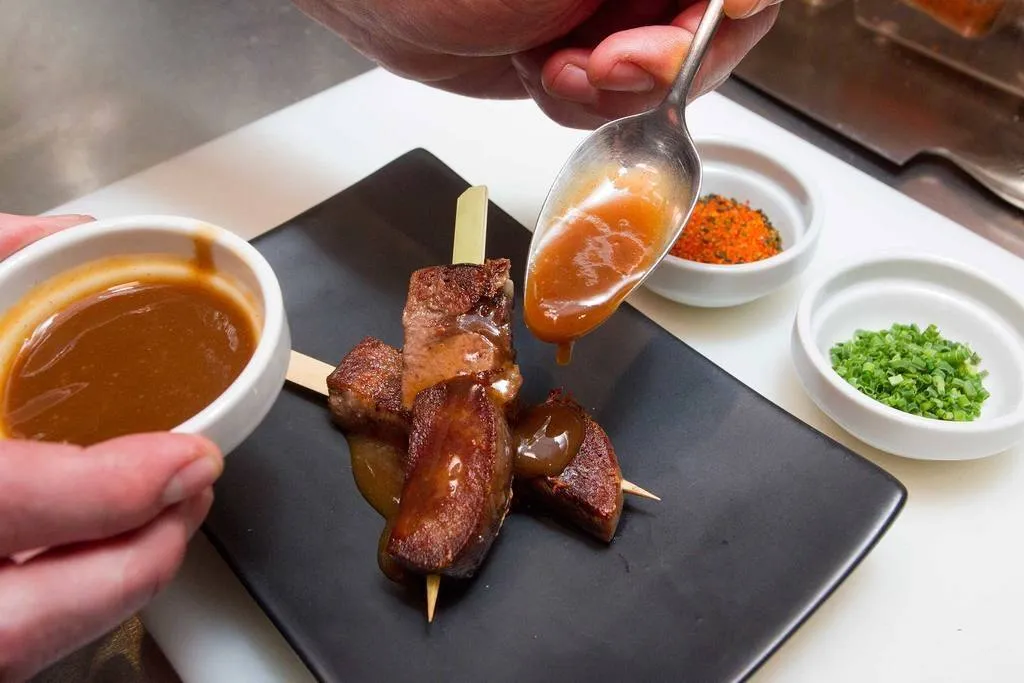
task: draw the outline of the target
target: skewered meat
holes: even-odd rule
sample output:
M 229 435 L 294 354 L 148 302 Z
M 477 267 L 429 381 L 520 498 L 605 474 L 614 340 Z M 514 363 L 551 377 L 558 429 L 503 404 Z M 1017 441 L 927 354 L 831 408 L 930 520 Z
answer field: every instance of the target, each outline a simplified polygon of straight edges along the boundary
M 397 518 L 402 493 L 398 475 L 380 459 L 395 458 L 407 474 L 423 454 L 431 452 L 425 435 L 445 429 L 444 423 L 462 419 L 458 415 L 473 414 L 473 408 L 442 409 L 443 402 L 460 403 L 456 397 L 447 397 L 453 386 L 462 383 L 461 392 L 473 395 L 474 377 L 467 377 L 428 390 L 417 405 L 417 447 L 406 456 L 413 416 L 401 403 L 402 352 L 370 336 L 352 349 L 328 380 L 332 416 L 349 438 L 357 484 L 374 507 L 390 522 L 381 543 L 379 558 L 386 574 L 397 581 L 403 577 L 386 549 L 390 541 L 387 534 Z M 557 515 L 607 543 L 614 536 L 622 508 L 621 475 L 614 449 L 602 428 L 571 397 L 555 389 L 544 404 L 525 411 L 515 426 L 515 439 L 506 447 L 497 442 L 509 443 L 504 421 L 490 418 L 489 404 L 477 397 L 475 405 L 486 409 L 474 417 L 472 431 L 494 429 L 496 454 L 516 451 L 514 470 L 519 489 Z M 473 546 L 453 551 L 458 542 L 450 541 L 438 556 L 429 558 L 417 542 L 433 548 L 433 541 L 409 540 L 404 546 L 403 564 L 418 571 L 435 571 L 422 568 L 443 566 L 445 551 L 452 555 L 447 575 L 461 575 L 474 569 L 495 537 L 508 506 L 498 494 L 488 504 L 462 507 L 476 511 L 477 523 L 488 530 Z M 449 502 L 449 521 L 458 519 L 462 513 L 451 512 L 460 504 Z M 426 530 L 426 521 L 418 539 L 440 532 Z M 460 478 L 440 475 L 446 484 Z M 373 467 L 361 467 L 359 463 L 373 459 Z M 547 468 L 551 476 L 537 476 Z
M 410 409 L 418 393 L 436 384 L 458 376 L 474 375 L 490 386 L 502 402 L 509 403 L 518 394 L 522 379 L 516 364 L 511 332 L 512 284 L 509 278 L 510 263 L 507 259 L 487 260 L 483 265 L 462 264 L 429 267 L 413 272 L 403 316 L 405 335 L 402 398 L 405 406 Z
M 413 424 L 409 444 L 409 468 L 387 550 L 394 559 L 411 571 L 463 578 L 472 576 L 487 553 L 503 522 L 511 502 L 512 458 L 511 440 L 503 410 L 489 389 L 476 378 L 470 376 L 452 379 L 419 392 L 413 407 Z
M 551 392 L 544 406 L 557 408 L 562 413 L 574 413 L 582 426 L 582 435 L 575 456 L 558 476 L 541 476 L 523 481 L 522 485 L 531 497 L 601 540 L 609 543 L 614 536 L 623 507 L 622 476 L 614 449 L 606 433 L 584 410 L 578 403 L 559 389 Z
M 404 482 L 411 414 L 401 403 L 402 360 L 400 351 L 375 338 L 367 337 L 349 352 L 327 380 L 330 408 L 333 419 L 345 433 L 349 447 L 354 480 L 362 495 L 386 521 L 378 546 L 378 565 L 386 576 L 396 582 L 406 582 L 411 577 L 385 552 Z
M 402 356 L 400 351 L 373 337 L 367 337 L 349 352 L 327 380 L 330 410 L 335 421 L 346 433 L 357 433 L 384 440 L 405 450 L 411 423 L 411 414 L 401 402 Z

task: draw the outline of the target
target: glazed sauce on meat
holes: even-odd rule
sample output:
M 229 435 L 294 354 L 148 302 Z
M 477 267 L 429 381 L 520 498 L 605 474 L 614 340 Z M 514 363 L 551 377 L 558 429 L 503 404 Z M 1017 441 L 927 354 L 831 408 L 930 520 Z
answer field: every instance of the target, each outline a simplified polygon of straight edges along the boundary
M 385 520 L 386 524 L 378 543 L 378 563 L 382 572 L 392 580 L 400 582 L 407 580 L 407 573 L 385 552 L 394 519 L 398 512 L 404 480 L 403 462 L 406 457 L 402 450 L 383 440 L 361 435 L 354 434 L 346 437 L 349 446 L 353 476 L 357 487 L 363 497 Z
M 388 520 L 394 517 L 397 513 L 404 481 L 404 471 L 402 465 L 404 454 L 396 447 L 380 439 L 355 434 L 347 437 L 354 480 L 362 496 L 381 516 Z
M 557 359 L 561 365 L 569 362 L 574 341 L 591 331 L 613 314 L 631 288 L 653 264 L 663 250 L 666 232 L 676 219 L 672 198 L 674 193 L 660 173 L 653 169 L 639 166 L 628 168 L 618 168 L 599 175 L 596 181 L 584 184 L 578 199 L 548 228 L 529 267 L 524 302 L 524 319 L 531 332 L 541 340 L 558 345 Z
M 8 437 L 89 445 L 128 433 L 169 430 L 188 420 L 216 399 L 241 373 L 255 350 L 258 335 L 252 316 L 237 300 L 210 285 L 197 275 L 195 279 L 130 281 L 81 298 L 45 320 L 26 341 L 7 372 L 0 420 Z M 196 251 L 200 260 L 210 256 Z
M 466 431 L 475 425 L 471 415 L 474 405 L 488 389 L 471 378 L 457 378 L 446 382 L 449 388 L 436 420 L 431 426 L 431 441 L 423 450 L 432 459 L 423 466 L 424 456 L 417 458 L 418 466 L 413 470 L 419 477 L 410 477 L 410 484 L 405 490 L 410 521 L 423 517 L 426 513 L 452 503 L 462 495 L 462 489 L 470 487 L 468 466 L 463 461 L 467 438 Z
M 585 424 L 578 411 L 566 406 L 557 404 L 544 404 L 529 409 L 521 415 L 513 430 L 513 443 L 515 448 L 514 471 L 517 476 L 529 478 L 540 477 L 554 477 L 560 475 L 576 456 L 585 434 Z

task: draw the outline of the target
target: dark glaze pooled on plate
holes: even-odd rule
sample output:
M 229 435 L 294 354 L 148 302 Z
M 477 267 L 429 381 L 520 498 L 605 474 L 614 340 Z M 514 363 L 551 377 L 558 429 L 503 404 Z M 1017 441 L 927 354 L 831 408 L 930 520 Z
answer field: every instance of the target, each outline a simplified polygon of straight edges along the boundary
M 170 430 L 197 414 L 227 389 L 241 373 L 254 353 L 259 336 L 252 315 L 242 304 L 210 283 L 206 277 L 213 266 L 210 245 L 203 239 L 197 241 L 193 273 L 187 278 L 158 278 L 129 281 L 80 298 L 39 325 L 7 369 L 2 411 L 3 430 L 11 437 L 89 445 L 128 433 Z
M 662 250 L 666 227 L 674 220 L 671 188 L 665 188 L 666 179 L 654 169 L 636 166 L 629 168 L 614 167 L 581 184 L 579 196 L 543 234 L 540 245 L 529 266 L 524 301 L 524 319 L 531 332 L 541 340 L 558 345 L 557 359 L 560 364 L 569 363 L 574 341 L 593 330 L 613 314 L 629 291 L 651 266 Z

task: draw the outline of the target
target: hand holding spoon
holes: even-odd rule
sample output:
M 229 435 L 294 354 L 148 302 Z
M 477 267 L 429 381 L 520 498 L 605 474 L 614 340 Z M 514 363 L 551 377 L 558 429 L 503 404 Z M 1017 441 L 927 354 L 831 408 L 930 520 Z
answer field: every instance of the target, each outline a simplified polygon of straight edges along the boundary
M 681 234 L 700 194 L 702 166 L 684 117 L 687 96 L 723 14 L 724 0 L 711 0 L 694 36 L 685 59 L 668 95 L 656 109 L 604 124 L 579 145 L 559 173 L 545 201 L 530 246 L 524 289 L 526 324 L 539 339 L 559 345 L 559 363 L 568 363 L 573 342 L 605 321 L 661 261 Z

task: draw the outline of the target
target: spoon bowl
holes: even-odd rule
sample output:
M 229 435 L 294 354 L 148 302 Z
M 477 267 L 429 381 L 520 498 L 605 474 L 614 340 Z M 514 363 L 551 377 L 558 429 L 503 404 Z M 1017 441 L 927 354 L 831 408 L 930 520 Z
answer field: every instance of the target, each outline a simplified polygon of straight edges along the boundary
M 585 139 L 565 162 L 546 198 L 531 240 L 524 283 L 526 324 L 539 339 L 560 345 L 559 362 L 568 362 L 571 343 L 605 321 L 636 287 L 640 286 L 667 254 L 682 232 L 700 196 L 702 167 L 697 147 L 687 128 L 684 109 L 690 89 L 722 16 L 724 0 L 711 0 L 691 43 L 688 53 L 668 95 L 657 108 L 607 123 Z M 631 201 L 631 208 L 612 206 L 625 200 Z
M 673 218 L 672 223 L 664 226 L 663 235 L 655 248 L 660 260 L 677 239 L 694 207 L 701 188 L 702 166 L 696 145 L 678 108 L 660 108 L 612 121 L 599 128 L 577 147 L 558 175 L 546 198 L 531 240 L 528 260 L 532 262 L 547 233 L 559 224 L 559 218 L 565 214 L 601 171 L 610 168 L 629 169 L 644 166 L 658 173 L 666 181 L 662 186 L 669 191 L 668 202 L 671 208 L 667 213 Z

